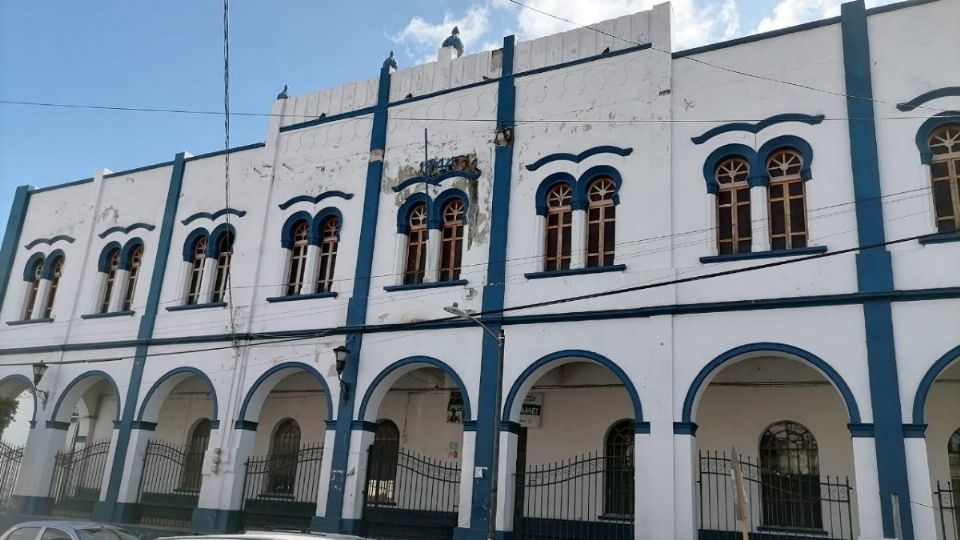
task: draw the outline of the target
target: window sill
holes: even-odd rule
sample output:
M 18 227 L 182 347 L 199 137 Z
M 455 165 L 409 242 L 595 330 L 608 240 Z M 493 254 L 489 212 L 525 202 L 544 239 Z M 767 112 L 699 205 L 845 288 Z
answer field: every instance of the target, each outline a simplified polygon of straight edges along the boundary
M 51 323 L 55 320 L 52 318 L 43 318 L 41 319 L 18 320 L 14 321 L 7 321 L 6 324 L 10 326 L 26 325 L 30 324 Z
M 931 244 L 935 244 L 955 242 L 960 242 L 960 231 L 951 231 L 953 232 L 941 233 L 936 233 L 922 237 L 918 239 L 919 243 L 924 245 Z
M 131 316 L 135 314 L 135 311 L 131 310 L 125 310 L 127 311 L 122 311 L 102 313 L 87 314 L 81 315 L 81 319 L 93 319 L 106 318 L 126 316 Z
M 446 287 L 453 287 L 466 285 L 469 281 L 461 279 L 459 280 L 455 280 L 435 282 L 430 282 L 411 284 L 406 284 L 386 286 L 383 289 L 388 292 L 411 290 L 426 289 Z
M 166 310 L 171 312 L 178 311 L 183 311 L 199 309 L 218 308 L 225 308 L 228 304 L 225 302 L 213 302 L 211 303 L 195 304 L 176 306 L 171 306 L 166 308 Z
M 323 298 L 333 298 L 337 297 L 337 292 L 322 292 L 320 293 L 316 293 L 280 296 L 266 298 L 267 303 L 286 302 L 304 300 Z
M 623 272 L 626 268 L 626 264 L 619 264 L 615 265 L 598 267 L 590 267 L 573 269 L 550 271 L 532 272 L 523 274 L 528 279 L 537 279 L 557 277 L 586 274 L 604 273 L 611 272 Z
M 797 248 L 733 254 L 706 256 L 699 258 L 700 262 L 704 264 L 756 259 L 785 257 L 818 254 L 827 252 L 827 246 L 809 246 L 802 248 Z

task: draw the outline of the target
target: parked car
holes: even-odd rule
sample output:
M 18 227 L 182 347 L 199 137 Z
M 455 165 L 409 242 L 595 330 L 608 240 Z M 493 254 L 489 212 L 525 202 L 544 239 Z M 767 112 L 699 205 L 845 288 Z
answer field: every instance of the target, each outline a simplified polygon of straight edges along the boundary
M 136 536 L 116 526 L 87 521 L 71 520 L 46 520 L 42 521 L 29 521 L 16 524 L 0 536 L 0 540 L 139 540 Z
M 350 535 L 334 533 L 306 533 L 275 531 L 248 531 L 242 534 L 220 534 L 196 536 L 180 536 L 159 538 L 155 540 L 324 540 L 370 540 L 361 537 Z

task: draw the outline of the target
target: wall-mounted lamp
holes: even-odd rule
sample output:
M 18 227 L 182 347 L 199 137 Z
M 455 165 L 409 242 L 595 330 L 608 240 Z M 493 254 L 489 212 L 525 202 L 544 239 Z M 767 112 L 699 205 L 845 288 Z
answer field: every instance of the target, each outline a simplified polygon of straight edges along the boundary
M 41 399 L 42 406 L 45 408 L 48 397 L 48 392 L 39 389 L 38 386 L 49 366 L 42 361 L 32 365 L 33 375 L 34 391 Z
M 342 375 L 350 356 L 350 351 L 346 346 L 341 345 L 333 349 L 335 356 L 335 366 L 340 386 L 340 390 L 341 396 L 344 402 L 349 401 L 350 384 L 343 380 Z

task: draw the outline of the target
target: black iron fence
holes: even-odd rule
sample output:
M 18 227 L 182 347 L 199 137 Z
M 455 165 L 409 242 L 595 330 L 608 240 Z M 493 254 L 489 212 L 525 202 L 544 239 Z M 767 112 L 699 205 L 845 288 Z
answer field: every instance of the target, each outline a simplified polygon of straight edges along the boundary
M 939 523 L 940 540 L 960 540 L 960 489 L 957 489 L 956 483 L 947 482 L 943 485 L 938 480 L 934 494 L 934 502 L 939 511 L 938 519 Z
M 363 536 L 381 539 L 451 539 L 457 524 L 461 467 L 459 461 L 449 461 L 423 456 L 408 450 L 382 445 L 372 445 L 369 450 L 362 520 Z
M 517 537 L 524 539 L 553 539 L 557 538 L 582 540 L 605 539 L 632 539 L 634 535 L 634 468 L 632 460 L 619 456 L 606 456 L 591 453 L 552 463 L 530 466 L 516 474 L 516 502 L 514 512 L 514 530 Z
M 323 446 L 317 443 L 301 446 L 297 452 L 253 457 L 248 459 L 245 466 L 243 511 L 241 516 L 243 529 L 276 529 L 309 531 L 312 517 L 316 514 L 317 498 L 320 479 Z
M 194 450 L 162 440 L 150 440 L 146 447 L 138 499 L 140 523 L 154 525 L 177 527 L 190 527 L 193 511 L 197 508 L 202 477 L 203 452 Z
M 110 444 L 109 439 L 87 443 L 83 448 L 71 451 L 61 451 L 56 454 L 50 492 L 52 503 L 52 512 L 56 515 L 79 517 L 91 516 L 95 504 L 99 500 L 101 485 L 103 481 Z
M 822 477 L 811 475 L 788 475 L 765 469 L 748 457 L 738 456 L 747 498 L 747 507 L 743 513 L 751 538 L 803 538 L 810 537 L 849 540 L 855 539 L 851 501 L 853 490 L 847 477 Z M 731 468 L 731 456 L 724 452 L 701 452 L 699 458 L 700 540 L 723 540 L 738 537 L 741 527 L 737 521 L 736 495 Z
M 0 512 L 7 510 L 18 477 L 23 455 L 23 446 L 12 446 L 0 440 Z

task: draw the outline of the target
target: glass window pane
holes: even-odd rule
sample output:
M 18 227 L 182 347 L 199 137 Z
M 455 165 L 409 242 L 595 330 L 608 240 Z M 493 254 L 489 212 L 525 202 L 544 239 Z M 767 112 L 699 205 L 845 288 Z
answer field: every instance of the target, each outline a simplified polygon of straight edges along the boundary
M 946 177 L 949 173 L 948 161 L 941 161 L 939 162 L 935 162 L 931 164 L 931 173 L 934 178 L 941 177 Z
M 789 194 L 793 196 L 799 196 L 803 195 L 803 182 L 790 182 L 788 189 Z
M 48 527 L 44 531 L 41 537 L 41 540 L 72 540 L 71 536 L 66 532 L 62 530 Z
M 771 202 L 770 217 L 770 225 L 772 234 L 776 235 L 785 233 L 785 226 L 784 205 L 782 201 Z
M 783 184 L 778 183 L 776 184 L 770 184 L 769 189 L 769 196 L 772 198 L 779 198 L 783 196 Z
M 805 220 L 803 199 L 794 199 L 790 201 L 791 222 L 790 224 L 791 232 L 796 233 L 805 231 Z
M 751 236 L 751 229 L 752 225 L 751 222 L 750 205 L 739 205 L 737 210 L 738 228 L 738 235 L 745 238 Z
M 732 217 L 731 210 L 728 206 L 727 208 L 720 208 L 718 214 L 718 236 L 721 240 L 732 238 Z
M 940 217 L 953 215 L 953 207 L 951 195 L 951 189 L 949 181 L 935 181 L 933 185 L 933 193 L 936 215 Z
M 728 190 L 723 190 L 718 193 L 717 197 L 720 204 L 730 204 L 731 200 L 731 192 Z

